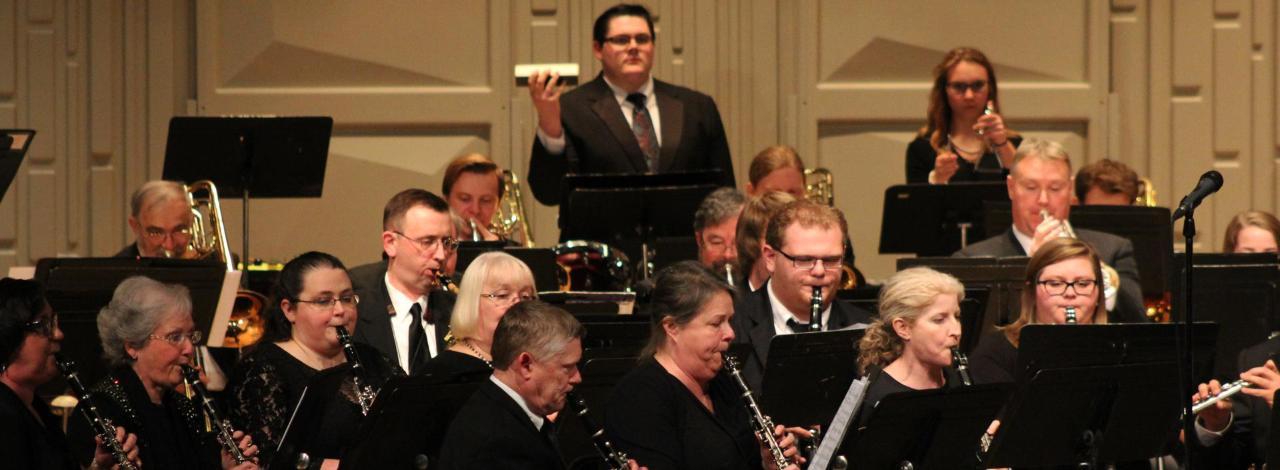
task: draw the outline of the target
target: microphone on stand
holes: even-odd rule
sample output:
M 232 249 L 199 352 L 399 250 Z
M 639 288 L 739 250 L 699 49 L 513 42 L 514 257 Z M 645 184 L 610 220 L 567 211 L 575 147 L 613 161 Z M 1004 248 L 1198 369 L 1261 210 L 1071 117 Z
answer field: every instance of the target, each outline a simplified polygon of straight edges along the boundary
M 1223 184 L 1223 177 L 1217 170 L 1210 170 L 1202 175 L 1196 187 L 1182 199 L 1178 206 L 1172 215 L 1172 220 L 1176 220 L 1191 212 L 1207 197 L 1220 189 Z

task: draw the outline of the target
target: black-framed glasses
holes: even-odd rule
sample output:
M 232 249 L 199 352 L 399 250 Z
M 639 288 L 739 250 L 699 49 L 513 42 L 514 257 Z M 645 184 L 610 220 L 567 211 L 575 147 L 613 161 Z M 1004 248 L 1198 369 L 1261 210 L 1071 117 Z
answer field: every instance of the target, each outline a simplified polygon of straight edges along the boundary
M 189 227 L 181 227 L 171 231 L 166 231 L 156 227 L 149 227 L 143 230 L 144 237 L 153 242 L 158 242 L 162 241 L 167 237 L 177 240 L 188 240 L 192 235 L 192 229 Z
M 533 295 L 519 292 L 512 292 L 496 291 L 498 292 L 485 293 L 481 293 L 481 296 L 487 298 L 492 301 L 497 305 L 513 305 L 519 302 L 524 301 L 532 300 L 535 298 Z
M 649 44 L 653 41 L 653 37 L 648 34 L 640 34 L 636 35 L 617 35 L 605 38 L 605 42 L 616 46 L 623 47 L 629 46 L 633 40 L 636 44 L 641 46 Z
M 780 249 L 776 249 L 778 253 L 790 260 L 794 267 L 801 270 L 811 270 L 819 262 L 821 262 L 823 269 L 827 271 L 836 271 L 841 269 L 843 256 L 824 257 L 802 256 L 793 256 L 784 252 Z
M 316 299 L 309 300 L 295 299 L 295 302 L 300 303 L 308 303 L 324 308 L 332 308 L 341 302 L 346 307 L 356 307 L 360 301 L 359 296 L 355 294 L 336 297 L 323 297 Z
M 180 346 L 184 340 L 189 341 L 193 346 L 201 344 L 203 337 L 202 333 L 199 331 L 193 331 L 188 333 L 180 332 L 176 332 L 161 336 L 159 335 L 148 335 L 148 338 L 163 341 L 175 347 Z
M 30 332 L 38 334 L 47 337 L 53 337 L 53 333 L 59 326 L 57 314 L 41 318 L 27 323 L 24 325 L 24 329 Z
M 976 80 L 971 82 L 950 82 L 946 85 L 950 91 L 959 95 L 963 95 L 967 90 L 971 90 L 975 93 L 979 93 L 985 90 L 988 83 L 984 80 Z
M 1038 281 L 1038 284 L 1042 286 L 1049 295 L 1056 296 L 1065 295 L 1067 289 L 1070 288 L 1078 295 L 1086 296 L 1092 294 L 1097 284 L 1096 279 L 1079 279 L 1071 282 L 1060 280 L 1046 280 Z
M 402 238 L 414 244 L 421 252 L 430 252 L 438 246 L 443 248 L 446 253 L 453 253 L 458 247 L 460 242 L 456 239 L 451 237 L 427 237 L 420 239 L 412 238 L 397 230 L 394 230 L 393 233 Z

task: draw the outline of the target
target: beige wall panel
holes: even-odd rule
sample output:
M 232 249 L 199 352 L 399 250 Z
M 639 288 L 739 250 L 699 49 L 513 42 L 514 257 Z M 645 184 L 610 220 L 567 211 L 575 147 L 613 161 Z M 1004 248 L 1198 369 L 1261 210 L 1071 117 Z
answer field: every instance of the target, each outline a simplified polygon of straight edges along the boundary
M 0 65 L 4 65 L 4 69 L 0 71 L 0 100 L 10 99 L 14 95 L 16 86 L 16 75 L 18 71 L 16 59 L 17 41 L 16 5 L 14 0 L 0 0 Z
M 20 215 L 25 214 L 25 220 L 21 221 L 27 229 L 19 231 L 19 237 L 26 238 L 26 250 L 18 250 L 20 259 L 24 254 L 33 260 L 45 257 L 52 257 L 58 254 L 56 245 L 57 233 L 57 219 L 59 212 L 54 205 L 57 189 L 57 173 L 44 169 L 32 169 L 25 174 L 26 182 L 22 187 L 27 197 L 23 202 L 29 209 L 19 211 Z
M 1275 117 L 1275 31 L 1275 2 L 1255 1 L 1252 4 L 1251 21 L 1252 40 L 1249 46 L 1253 97 L 1248 104 L 1251 108 L 1249 125 L 1252 130 L 1250 141 L 1252 173 L 1249 181 L 1253 188 L 1250 207 L 1275 211 L 1276 207 L 1276 174 L 1274 166 L 1276 160 L 1275 133 L 1274 128 L 1270 123 Z
M 1149 55 L 1147 39 L 1149 20 L 1145 1 L 1114 2 L 1110 17 L 1111 37 L 1111 61 L 1112 106 L 1116 111 L 1116 118 L 1111 124 L 1114 142 L 1110 142 L 1113 149 L 1106 157 L 1124 162 L 1132 167 L 1140 174 L 1150 176 L 1148 155 L 1147 114 L 1148 107 Z

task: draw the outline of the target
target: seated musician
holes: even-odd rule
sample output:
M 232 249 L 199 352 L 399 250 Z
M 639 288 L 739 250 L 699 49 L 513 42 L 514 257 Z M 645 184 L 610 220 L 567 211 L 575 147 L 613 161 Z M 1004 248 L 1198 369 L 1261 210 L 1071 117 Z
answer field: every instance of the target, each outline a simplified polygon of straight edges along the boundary
M 1019 318 L 1012 323 L 983 336 L 970 357 L 972 377 L 976 383 L 1016 382 L 1017 352 L 1021 329 L 1029 324 L 1063 324 L 1067 322 L 1067 307 L 1075 308 L 1076 322 L 1082 324 L 1099 324 L 1108 322 L 1108 315 L 1102 304 L 1101 269 L 1097 253 L 1091 245 L 1080 240 L 1068 238 L 1055 238 L 1046 242 L 1031 258 L 1027 265 L 1021 299 L 1021 312 Z
M 268 309 L 263 337 L 237 365 L 231 376 L 228 410 L 231 421 L 239 429 L 246 429 L 263 445 L 265 462 L 270 462 L 303 391 L 313 376 L 322 371 L 343 365 L 347 360 L 334 327 L 341 326 L 352 332 L 357 326 L 357 304 L 361 300 L 354 292 L 346 270 L 340 260 L 326 253 L 307 252 L 286 263 L 279 275 Z M 309 455 L 313 463 L 337 459 L 344 448 L 350 445 L 362 416 L 353 381 L 343 380 L 338 399 L 334 400 L 326 411 L 324 428 L 300 431 L 307 434 L 307 445 L 298 450 Z M 375 349 L 357 342 L 355 346 L 364 370 L 361 381 L 377 390 L 390 377 L 400 373 L 393 363 Z
M 457 157 L 446 167 L 442 185 L 442 194 L 449 204 L 451 210 L 463 219 L 462 230 L 457 235 L 460 240 L 489 241 L 499 240 L 498 236 L 489 231 L 489 227 L 503 194 L 502 173 L 497 164 L 484 155 L 472 153 Z
M 745 277 L 743 293 L 754 292 L 762 287 L 772 274 L 762 257 L 762 248 L 765 242 L 765 230 L 769 220 L 786 206 L 798 199 L 789 193 L 778 191 L 771 191 L 758 196 L 752 196 L 745 204 L 736 229 L 735 240 L 737 247 L 738 264 Z
M 153 180 L 142 185 L 131 195 L 128 224 L 135 236 L 135 242 L 124 248 L 114 256 L 118 258 L 132 258 L 149 257 L 180 258 L 184 256 L 191 236 L 191 230 L 194 223 L 194 215 L 187 201 L 187 192 L 181 183 L 161 180 Z
M 511 255 L 500 251 L 482 253 L 468 267 L 464 274 L 449 325 L 452 342 L 448 348 L 426 363 L 421 373 L 441 377 L 446 381 L 489 376 L 493 369 L 492 348 L 494 331 L 506 311 L 518 302 L 535 298 L 536 294 L 532 273 L 523 262 Z
M 1139 176 L 1133 169 L 1121 162 L 1108 159 L 1103 159 L 1084 166 L 1080 169 L 1075 178 L 1075 195 L 1081 205 L 1109 205 L 1124 206 L 1133 205 L 1137 198 L 1140 184 Z
M 787 193 L 797 198 L 805 198 L 805 179 L 804 175 L 805 165 L 794 149 L 788 146 L 772 146 L 764 149 L 753 158 L 749 168 L 749 180 L 746 186 L 747 196 L 758 197 L 773 191 L 779 191 Z
M 581 339 L 585 331 L 575 318 L 560 308 L 534 300 L 521 302 L 510 308 L 498 323 L 493 335 L 493 373 L 465 403 L 452 421 L 441 448 L 438 469 L 564 469 L 556 439 L 556 424 L 548 418 L 562 409 L 566 402 L 566 394 L 582 381 L 577 366 L 582 354 Z
M 1272 214 L 1261 211 L 1246 211 L 1234 216 L 1228 225 L 1224 238 L 1223 253 L 1276 253 L 1280 242 L 1280 221 Z
M 1239 379 L 1248 381 L 1250 385 L 1228 399 L 1221 400 L 1198 414 L 1195 423 L 1195 436 L 1190 445 L 1195 446 L 1195 468 L 1224 468 L 1233 469 L 1262 468 L 1266 462 L 1268 436 L 1270 432 L 1273 399 L 1280 386 L 1280 376 L 1273 358 L 1280 352 L 1280 337 L 1273 337 L 1265 341 L 1245 349 L 1238 356 Z M 1194 404 L 1221 393 L 1223 384 L 1216 380 L 1198 385 L 1197 392 L 1192 398 Z
M 872 322 L 859 344 L 859 368 L 871 377 L 858 423 L 864 423 L 871 414 L 864 411 L 872 409 L 883 397 L 894 393 L 957 386 L 962 383 L 953 366 L 951 349 L 959 346 L 961 332 L 959 303 L 964 299 L 964 286 L 953 276 L 927 268 L 919 267 L 897 272 L 885 282 L 880 293 L 878 318 Z
M 763 288 L 738 298 L 735 307 L 737 313 L 732 322 L 737 342 L 751 344 L 754 353 L 743 360 L 743 374 L 752 389 L 759 392 L 767 360 L 770 341 L 776 335 L 810 331 L 812 297 L 815 287 L 821 290 L 821 330 L 828 331 L 870 323 L 871 313 L 834 300 L 837 286 L 841 278 L 841 263 L 847 224 L 839 209 L 807 201 L 796 201 L 783 208 L 768 223 L 761 256 L 772 275 Z
M 52 414 L 44 400 L 37 396 L 36 389 L 58 376 L 59 372 L 54 360 L 64 336 L 58 325 L 57 316 L 45 299 L 40 284 L 34 281 L 0 278 L 0 437 L 0 460 L 6 467 L 25 469 L 80 469 L 69 453 L 67 440 L 60 425 L 60 419 Z M 138 452 L 135 435 L 125 435 L 124 428 L 116 427 L 115 438 L 122 444 L 128 458 L 136 464 Z M 95 449 L 92 467 L 108 468 L 115 463 L 112 455 L 100 443 Z M 79 415 L 70 419 L 85 419 Z
M 714 271 L 733 278 L 735 283 L 741 277 L 736 265 L 737 257 L 735 238 L 737 225 L 745 200 L 743 193 L 734 188 L 725 187 L 716 190 L 703 199 L 694 216 L 694 236 L 698 246 L 698 258 L 703 265 Z
M 1011 202 L 1013 226 L 1005 233 L 968 246 L 956 252 L 955 256 L 969 257 L 990 256 L 997 257 L 1020 256 L 1034 256 L 1039 248 L 1049 240 L 1067 236 L 1064 223 L 1069 217 L 1072 194 L 1071 162 L 1068 155 L 1061 145 L 1055 142 L 1037 139 L 1029 139 L 1018 148 L 1007 183 L 1008 192 Z M 1091 246 L 1102 262 L 1115 269 L 1119 279 L 1119 289 L 1115 294 L 1111 320 L 1118 322 L 1146 322 L 1146 318 L 1133 244 L 1129 239 L 1097 231 L 1077 229 L 1076 234 Z M 1042 211 L 1047 213 L 1049 217 L 1042 217 Z
M 188 365 L 201 337 L 193 322 L 191 300 L 186 286 L 164 284 L 140 275 L 125 280 L 116 289 L 110 303 L 99 312 L 97 321 L 104 357 L 112 367 L 107 377 L 94 386 L 91 393 L 98 412 L 113 423 L 137 435 L 138 458 L 147 468 L 248 469 L 258 468 L 253 460 L 238 465 L 217 441 L 214 434 L 207 431 L 201 407 L 176 390 L 183 378 L 181 366 Z M 86 464 L 95 459 L 95 432 L 86 419 L 72 419 L 69 429 L 69 442 L 77 461 Z M 246 456 L 255 457 L 259 450 L 251 438 L 240 431 L 235 431 L 233 438 Z
M 744 405 L 741 390 L 724 370 L 723 357 L 735 335 L 729 321 L 734 315 L 732 289 L 714 273 L 690 260 L 666 267 L 657 274 L 650 304 L 650 337 L 639 365 L 618 382 L 606 407 L 605 431 L 617 448 L 650 469 L 774 469 L 770 458 L 763 458 L 766 450 L 753 433 L 752 417 Z M 773 431 L 787 458 L 800 462 L 792 431 L 807 435 L 805 431 L 777 426 Z

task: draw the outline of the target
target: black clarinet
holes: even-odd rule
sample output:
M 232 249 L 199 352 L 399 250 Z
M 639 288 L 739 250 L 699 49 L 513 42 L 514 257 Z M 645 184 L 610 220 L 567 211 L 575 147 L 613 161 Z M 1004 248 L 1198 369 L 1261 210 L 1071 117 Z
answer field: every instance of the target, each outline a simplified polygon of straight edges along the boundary
M 823 300 L 822 289 L 820 286 L 814 286 L 811 301 L 811 311 L 809 329 L 814 332 L 821 331 L 822 327 L 822 304 Z
M 55 361 L 58 368 L 76 395 L 80 402 L 79 408 L 86 419 L 118 465 L 121 470 L 137 470 L 137 466 L 128 458 L 122 444 L 116 437 L 116 429 L 110 420 L 101 416 L 90 394 L 81 382 L 75 369 L 75 363 L 64 358 L 59 354 L 55 354 Z
M 376 395 L 376 393 L 368 383 L 362 363 L 346 328 L 342 326 L 335 326 L 336 333 L 347 360 L 351 365 L 355 394 L 363 416 L 367 416 Z
M 960 351 L 958 347 L 952 347 L 951 352 L 953 361 L 953 365 L 956 369 L 964 386 L 969 386 L 973 385 L 968 368 L 969 364 L 966 356 Z
M 233 457 L 237 464 L 245 463 L 250 460 L 239 447 L 233 437 L 234 431 L 231 427 L 229 421 L 221 419 L 214 404 L 205 387 L 200 380 L 198 370 L 188 365 L 181 365 L 182 371 L 188 382 L 187 386 L 193 390 L 201 403 L 206 414 L 216 430 L 216 439 L 222 446 L 227 453 Z
M 597 451 L 611 470 L 625 470 L 629 468 L 627 454 L 614 448 L 600 427 L 596 426 L 589 416 L 589 411 L 585 401 L 570 391 L 567 395 L 567 403 L 579 417 L 587 431 L 591 434 L 592 441 Z

